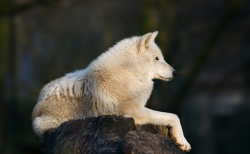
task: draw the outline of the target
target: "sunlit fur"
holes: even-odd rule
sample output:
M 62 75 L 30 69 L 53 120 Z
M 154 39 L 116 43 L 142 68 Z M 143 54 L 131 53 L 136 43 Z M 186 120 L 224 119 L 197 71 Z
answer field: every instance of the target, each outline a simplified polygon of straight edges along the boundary
M 44 132 L 52 128 L 56 128 L 61 124 L 72 119 L 83 119 L 89 117 L 96 117 L 100 115 L 121 115 L 134 118 L 136 124 L 140 124 L 151 123 L 172 126 L 172 134 L 177 143 L 182 149 L 187 151 L 191 149 L 183 134 L 179 119 L 175 114 L 160 112 L 151 110 L 144 107 L 150 95 L 153 88 L 153 83 L 152 79 L 161 79 L 167 81 L 171 80 L 173 77 L 172 73 L 174 69 L 166 63 L 160 50 L 154 42 L 157 32 L 146 34 L 140 37 L 133 37 L 122 40 L 109 49 L 90 64 L 87 68 L 70 73 L 45 85 L 41 91 L 39 97 L 38 102 L 35 107 L 32 114 L 33 126 L 35 133 L 42 138 Z M 155 60 L 157 56 L 159 60 Z

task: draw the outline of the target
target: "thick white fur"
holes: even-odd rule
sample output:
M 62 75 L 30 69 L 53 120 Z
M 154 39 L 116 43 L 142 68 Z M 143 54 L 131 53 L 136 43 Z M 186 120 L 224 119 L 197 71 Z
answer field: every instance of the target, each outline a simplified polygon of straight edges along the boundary
M 89 117 L 96 117 L 100 115 L 113 115 L 111 114 L 133 117 L 136 124 L 141 124 L 150 123 L 160 125 L 167 125 L 172 127 L 172 135 L 181 149 L 188 151 L 191 149 L 190 145 L 186 140 L 183 134 L 182 128 L 178 116 L 174 114 L 155 111 L 144 107 L 153 89 L 153 83 L 152 79 L 161 79 L 167 81 L 171 80 L 173 77 L 172 73 L 174 69 L 166 63 L 160 50 L 154 42 L 155 38 L 159 32 L 153 32 L 140 37 L 135 37 L 124 39 L 109 49 L 90 64 L 87 68 L 70 73 L 45 85 L 40 94 L 37 105 L 35 107 L 32 115 L 34 132 L 42 138 L 44 132 L 52 128 L 56 128 L 62 123 L 72 119 L 83 119 Z

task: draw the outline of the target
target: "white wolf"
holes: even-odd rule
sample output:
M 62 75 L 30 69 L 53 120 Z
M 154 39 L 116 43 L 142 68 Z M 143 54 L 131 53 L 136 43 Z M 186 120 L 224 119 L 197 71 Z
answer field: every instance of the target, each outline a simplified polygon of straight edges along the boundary
M 134 118 L 136 124 L 141 124 L 150 123 L 160 125 L 167 125 L 172 127 L 172 135 L 179 147 L 187 152 L 191 149 L 190 145 L 184 137 L 181 125 L 178 116 L 174 114 L 155 111 L 144 107 L 153 89 L 153 83 L 152 79 L 159 79 L 168 81 L 177 75 L 177 72 L 165 61 L 161 51 L 154 42 L 155 37 L 157 36 L 158 32 L 146 34 L 140 37 L 133 37 L 122 40 L 109 49 L 90 64 L 87 68 L 70 73 L 45 85 L 41 91 L 39 97 L 38 102 L 35 107 L 32 114 L 33 126 L 34 131 L 39 137 L 43 137 L 44 132 L 52 128 L 56 128 L 63 123 L 72 119 L 83 119 L 89 117 L 96 117 L 100 115 L 122 115 Z

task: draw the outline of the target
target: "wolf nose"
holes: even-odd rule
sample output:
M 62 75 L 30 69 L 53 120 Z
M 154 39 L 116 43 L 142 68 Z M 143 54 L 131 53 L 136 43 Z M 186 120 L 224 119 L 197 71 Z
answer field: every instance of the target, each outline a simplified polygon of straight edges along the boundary
M 172 73 L 174 78 L 175 77 L 179 74 L 178 73 L 175 69 Z

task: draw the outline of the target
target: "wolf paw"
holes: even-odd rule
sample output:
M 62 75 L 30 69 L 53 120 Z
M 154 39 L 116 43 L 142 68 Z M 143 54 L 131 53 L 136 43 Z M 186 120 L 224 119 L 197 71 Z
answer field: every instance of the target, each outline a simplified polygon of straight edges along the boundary
M 175 140 L 175 142 L 178 146 L 178 147 L 184 151 L 189 152 L 191 150 L 191 146 L 190 145 L 185 138 L 186 137 L 181 137 L 177 140 Z
M 187 141 L 186 143 L 180 144 L 181 143 L 176 143 L 180 149 L 182 149 L 184 151 L 189 152 L 191 149 L 191 147 L 189 143 Z

